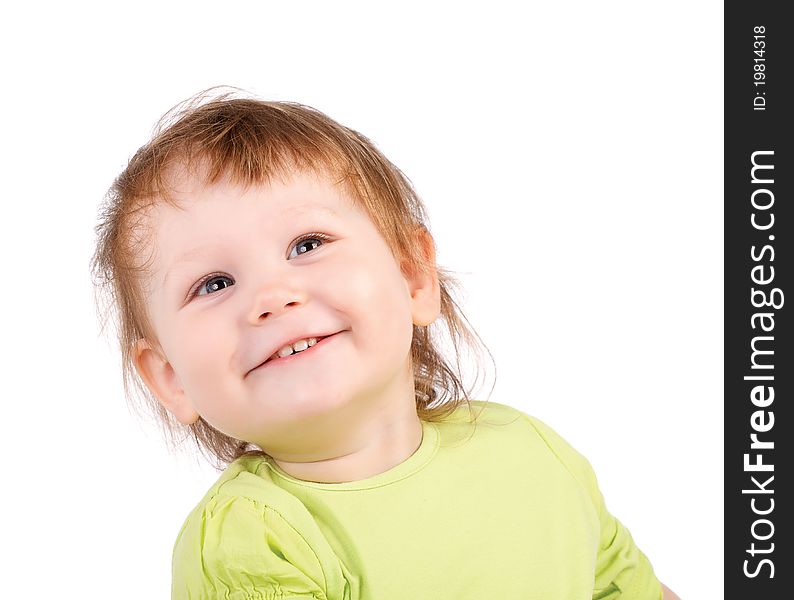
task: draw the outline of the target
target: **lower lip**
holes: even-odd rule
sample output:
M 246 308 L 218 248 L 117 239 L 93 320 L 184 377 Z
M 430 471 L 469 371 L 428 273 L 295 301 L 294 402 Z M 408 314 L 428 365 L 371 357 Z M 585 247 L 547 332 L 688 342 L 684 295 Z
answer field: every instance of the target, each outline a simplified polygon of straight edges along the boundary
M 338 336 L 340 332 L 339 333 L 327 336 L 312 346 L 303 351 L 286 356 L 269 360 L 255 368 L 250 372 L 259 371 L 272 365 L 285 365 L 293 363 L 306 355 L 314 354 L 318 348 L 326 346 L 328 342 Z

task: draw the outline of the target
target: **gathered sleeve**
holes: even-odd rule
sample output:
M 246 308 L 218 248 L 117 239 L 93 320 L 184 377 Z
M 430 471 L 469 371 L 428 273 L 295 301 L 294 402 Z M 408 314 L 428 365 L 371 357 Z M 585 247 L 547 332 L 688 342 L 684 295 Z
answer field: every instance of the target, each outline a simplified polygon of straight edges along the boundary
M 216 493 L 208 498 L 190 514 L 177 539 L 173 555 L 172 600 L 343 600 L 347 595 L 339 567 L 328 553 L 319 553 L 311 546 L 319 532 L 314 523 L 301 522 L 304 515 L 288 514 L 291 507 L 277 507 L 254 498 L 231 493 Z
M 608 511 L 603 497 L 598 486 L 596 476 L 588 460 L 576 450 L 546 424 L 534 417 L 528 417 L 534 427 L 552 451 L 585 491 L 598 517 L 599 539 L 594 569 L 593 600 L 662 600 L 661 584 L 655 575 L 651 564 L 648 559 L 636 545 L 628 529 Z

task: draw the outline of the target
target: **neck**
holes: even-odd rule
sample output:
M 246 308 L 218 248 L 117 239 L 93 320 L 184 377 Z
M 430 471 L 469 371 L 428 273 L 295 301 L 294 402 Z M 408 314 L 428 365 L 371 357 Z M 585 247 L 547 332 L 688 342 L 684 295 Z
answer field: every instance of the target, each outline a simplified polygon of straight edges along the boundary
M 414 408 L 413 415 L 384 422 L 381 427 L 370 430 L 370 434 L 364 437 L 345 453 L 325 459 L 305 462 L 281 460 L 274 457 L 274 462 L 288 475 L 301 480 L 322 483 L 339 483 L 357 481 L 369 478 L 384 472 L 402 463 L 415 453 L 422 441 L 422 426 Z
M 314 442 L 314 447 L 300 452 L 270 452 L 264 448 L 282 471 L 297 479 L 321 483 L 340 483 L 357 481 L 375 476 L 396 466 L 408 459 L 420 447 L 423 435 L 422 424 L 417 413 L 412 369 L 407 361 L 402 370 L 387 386 L 370 396 L 353 398 L 336 408 L 331 416 L 326 415 L 322 420 L 303 430 L 303 437 Z

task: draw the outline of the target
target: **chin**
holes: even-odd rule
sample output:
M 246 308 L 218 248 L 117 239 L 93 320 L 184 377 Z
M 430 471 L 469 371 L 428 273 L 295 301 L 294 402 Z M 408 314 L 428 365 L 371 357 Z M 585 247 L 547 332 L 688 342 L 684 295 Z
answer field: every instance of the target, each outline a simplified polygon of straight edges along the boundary
M 270 423 L 274 420 L 284 423 L 301 420 L 310 417 L 314 417 L 335 411 L 350 402 L 350 396 L 340 390 L 336 391 L 330 390 L 329 386 L 311 385 L 301 389 L 288 389 L 283 392 L 274 394 L 267 394 L 267 398 L 259 404 L 258 410 L 264 413 L 263 417 Z

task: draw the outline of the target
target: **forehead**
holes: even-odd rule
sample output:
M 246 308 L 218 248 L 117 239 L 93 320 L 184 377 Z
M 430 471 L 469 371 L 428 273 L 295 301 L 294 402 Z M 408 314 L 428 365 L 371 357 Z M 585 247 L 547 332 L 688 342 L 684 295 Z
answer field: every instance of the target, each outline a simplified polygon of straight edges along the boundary
M 247 221 L 258 218 L 270 226 L 289 223 L 293 219 L 305 216 L 321 215 L 339 218 L 348 217 L 361 212 L 357 203 L 342 184 L 335 182 L 328 177 L 309 173 L 294 173 L 284 178 L 276 178 L 269 182 L 260 184 L 241 185 L 227 179 L 207 184 L 196 178 L 184 178 L 174 183 L 168 201 L 161 201 L 154 205 L 150 213 L 150 223 L 158 234 L 169 233 L 179 239 L 179 231 L 186 226 L 198 226 L 215 222 L 243 218 Z

